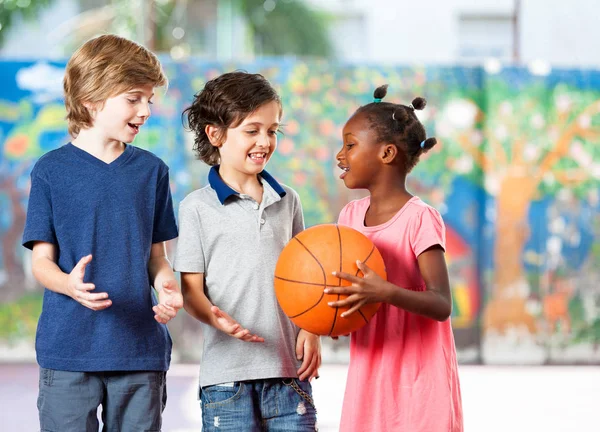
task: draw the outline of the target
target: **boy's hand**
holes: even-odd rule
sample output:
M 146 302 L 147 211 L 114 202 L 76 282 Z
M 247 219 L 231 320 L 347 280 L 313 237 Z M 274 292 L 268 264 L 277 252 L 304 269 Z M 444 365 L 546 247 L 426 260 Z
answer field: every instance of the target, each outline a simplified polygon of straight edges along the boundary
M 318 377 L 318 369 L 321 364 L 321 350 L 320 337 L 301 329 L 298 335 L 296 345 L 296 354 L 298 360 L 303 360 L 300 368 L 297 372 L 300 380 L 312 379 Z
M 89 293 L 96 288 L 94 283 L 86 283 L 83 281 L 86 266 L 92 261 L 92 255 L 88 255 L 80 259 L 80 260 L 68 276 L 67 283 L 67 294 L 76 301 L 88 308 L 95 311 L 103 310 L 111 306 L 112 302 L 108 299 L 108 295 L 106 292 L 102 293 Z
M 183 297 L 178 287 L 177 281 L 173 279 L 162 282 L 162 288 L 158 293 L 158 305 L 153 306 L 154 316 L 155 320 L 160 323 L 165 324 L 176 316 L 178 310 L 183 307 Z
M 218 329 L 231 336 L 246 342 L 264 342 L 264 338 L 254 334 L 251 334 L 250 330 L 244 328 L 230 316 L 216 306 L 212 305 L 211 310 L 213 317 L 213 326 Z
M 349 296 L 342 300 L 330 302 L 327 304 L 332 307 L 350 307 L 349 310 L 341 314 L 342 317 L 346 317 L 357 311 L 366 304 L 371 303 L 385 302 L 387 298 L 387 292 L 386 281 L 364 263 L 357 261 L 358 269 L 363 273 L 364 277 L 355 276 L 344 272 L 333 272 L 333 275 L 353 283 L 349 286 L 333 287 L 328 287 L 323 291 L 327 294 L 343 294 Z

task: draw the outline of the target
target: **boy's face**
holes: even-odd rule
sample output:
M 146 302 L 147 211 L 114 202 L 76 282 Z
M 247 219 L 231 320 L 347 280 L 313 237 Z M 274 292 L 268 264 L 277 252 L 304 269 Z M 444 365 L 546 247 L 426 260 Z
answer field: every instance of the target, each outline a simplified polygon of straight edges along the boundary
M 245 174 L 254 175 L 261 172 L 276 149 L 277 143 L 277 134 L 280 118 L 280 105 L 273 100 L 261 106 L 254 112 L 249 115 L 236 127 L 227 129 L 225 140 L 219 148 L 221 167 L 230 168 Z
M 151 114 L 150 107 L 154 93 L 154 87 L 150 84 L 133 88 L 125 92 L 109 98 L 105 101 L 104 106 L 94 111 L 92 106 L 93 129 L 101 135 L 108 141 L 114 141 L 126 143 L 131 143 L 138 133 L 140 128 L 147 120 Z

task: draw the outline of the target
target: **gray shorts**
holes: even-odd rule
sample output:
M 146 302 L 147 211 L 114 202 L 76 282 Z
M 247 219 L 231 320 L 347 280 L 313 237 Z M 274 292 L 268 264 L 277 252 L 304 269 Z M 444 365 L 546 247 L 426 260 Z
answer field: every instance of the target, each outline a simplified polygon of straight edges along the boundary
M 39 411 L 40 427 L 42 432 L 97 432 L 99 428 L 97 408 L 102 405 L 103 431 L 161 431 L 162 413 L 165 407 L 167 398 L 165 372 L 154 371 L 98 372 L 77 372 L 63 371 L 40 368 L 39 391 L 37 406 Z

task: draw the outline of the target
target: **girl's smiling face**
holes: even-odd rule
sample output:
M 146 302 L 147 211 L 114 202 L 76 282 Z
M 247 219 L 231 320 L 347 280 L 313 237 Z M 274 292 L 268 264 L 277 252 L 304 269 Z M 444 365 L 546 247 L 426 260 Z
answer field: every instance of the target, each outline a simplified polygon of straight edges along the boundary
M 343 171 L 340 177 L 349 189 L 368 189 L 380 171 L 383 163 L 379 154 L 381 152 L 383 145 L 376 142 L 376 135 L 365 115 L 359 113 L 351 117 L 345 125 L 342 132 L 342 148 L 337 154 L 338 165 Z

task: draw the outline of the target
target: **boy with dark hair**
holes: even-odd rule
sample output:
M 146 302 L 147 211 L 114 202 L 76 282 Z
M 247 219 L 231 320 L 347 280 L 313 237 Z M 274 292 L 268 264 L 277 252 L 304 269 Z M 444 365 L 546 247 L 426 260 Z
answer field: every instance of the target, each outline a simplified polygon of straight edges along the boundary
M 310 380 L 317 376 L 321 361 L 319 337 L 296 327 L 279 307 L 274 290 L 274 274 L 276 262 L 285 244 L 305 227 L 298 194 L 292 189 L 277 182 L 264 168 L 275 151 L 282 112 L 281 99 L 267 80 L 259 74 L 232 71 L 207 82 L 186 111 L 189 127 L 195 135 L 194 149 L 200 159 L 211 166 L 207 186 L 189 194 L 180 204 L 179 219 L 181 231 L 174 263 L 175 270 L 181 272 L 185 311 L 203 323 L 204 345 L 200 374 L 203 431 L 316 431 L 316 413 Z

